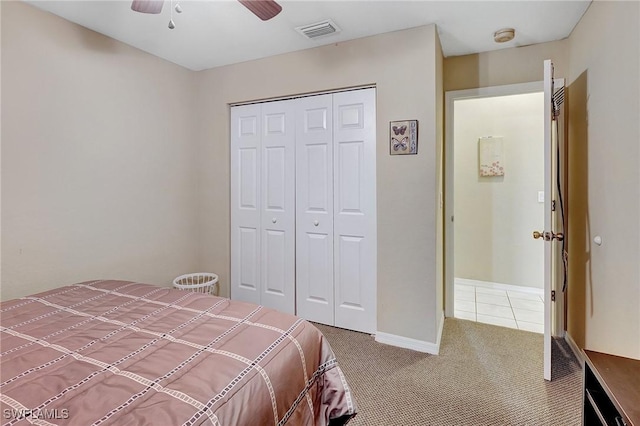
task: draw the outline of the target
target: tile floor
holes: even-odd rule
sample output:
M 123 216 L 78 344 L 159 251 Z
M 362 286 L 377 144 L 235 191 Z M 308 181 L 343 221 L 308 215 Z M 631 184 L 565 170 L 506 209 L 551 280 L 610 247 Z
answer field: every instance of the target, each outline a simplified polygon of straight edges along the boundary
M 544 305 L 542 295 L 524 292 L 508 290 L 501 290 L 485 287 L 456 283 L 454 293 L 454 316 L 458 318 L 534 332 L 543 333 L 544 321 Z

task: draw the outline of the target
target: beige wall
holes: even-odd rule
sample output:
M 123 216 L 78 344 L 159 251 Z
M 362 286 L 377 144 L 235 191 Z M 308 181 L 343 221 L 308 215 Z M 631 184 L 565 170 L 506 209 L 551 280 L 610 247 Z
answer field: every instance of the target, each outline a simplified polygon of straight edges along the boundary
M 99 278 L 130 279 L 169 285 L 173 277 L 198 267 L 197 201 L 195 135 L 192 127 L 195 95 L 193 73 L 177 66 L 20 2 L 2 2 L 2 91 L 1 168 L 2 236 L 1 289 L 4 300 L 80 281 Z
M 74 282 L 98 278 L 117 278 L 167 284 L 178 274 L 203 268 L 220 274 L 223 294 L 228 294 L 229 270 L 229 103 L 370 84 L 377 85 L 378 259 L 378 330 L 434 343 L 443 303 L 436 268 L 438 177 L 437 145 L 441 137 L 441 57 L 435 26 L 417 28 L 201 72 L 196 74 L 19 2 L 2 3 L 2 299 L 7 299 Z M 414 118 L 420 121 L 419 155 L 389 157 L 388 121 Z M 398 228 L 398 217 L 408 224 Z M 398 78 L 397 69 L 403 69 L 403 78 Z
M 223 294 L 228 294 L 230 221 L 229 212 L 229 103 L 269 98 L 369 84 L 375 84 L 377 88 L 378 314 L 378 331 L 435 343 L 441 309 L 437 313 L 436 252 L 436 219 L 437 179 L 436 158 L 439 123 L 436 114 L 438 58 L 435 26 L 428 26 L 355 40 L 200 72 L 198 76 L 200 124 L 201 191 L 200 224 L 202 243 L 201 265 L 221 274 Z M 389 156 L 388 132 L 389 120 L 419 119 L 419 155 Z M 399 219 L 407 225 L 398 226 Z
M 544 204 L 537 201 L 538 191 L 544 191 L 544 139 L 543 92 L 517 95 L 456 100 L 454 106 L 454 223 L 455 277 L 521 286 L 543 288 L 543 244 L 531 238 L 531 232 L 537 229 L 541 231 L 544 223 Z M 478 138 L 486 136 L 502 137 L 505 175 L 493 177 L 479 177 Z
M 569 242 L 568 331 L 580 347 L 640 359 L 640 273 L 638 266 L 640 255 L 640 124 L 640 65 L 640 4 L 636 2 L 605 2 L 595 1 L 589 8 L 569 38 L 569 193 Z M 602 237 L 602 246 L 597 246 L 592 241 L 597 234 Z
M 553 62 L 555 67 L 555 78 L 561 78 L 566 77 L 568 72 L 568 40 L 557 41 L 515 48 L 511 48 L 477 54 L 446 58 L 444 62 L 444 90 L 447 91 L 496 86 L 537 81 L 543 81 L 543 61 L 550 58 Z

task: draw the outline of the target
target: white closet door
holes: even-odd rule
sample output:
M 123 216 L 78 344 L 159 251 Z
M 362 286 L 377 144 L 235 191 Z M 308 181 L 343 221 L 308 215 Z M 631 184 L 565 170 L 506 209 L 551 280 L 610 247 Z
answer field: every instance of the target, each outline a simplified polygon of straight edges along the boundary
M 261 284 L 262 291 L 261 304 L 291 314 L 295 314 L 295 161 L 295 125 L 294 100 L 262 103 L 262 147 L 261 222 Z
M 333 165 L 332 94 L 298 99 L 296 109 L 296 276 L 296 288 L 297 314 L 303 318 L 325 324 L 334 325 L 333 234 Z
M 376 235 L 376 159 L 375 88 L 337 93 L 333 96 L 334 156 L 334 249 L 335 322 L 336 326 L 369 333 L 376 333 L 377 256 Z
M 261 203 L 260 184 L 260 170 L 261 158 L 260 141 L 261 117 L 259 105 L 248 105 L 231 108 L 231 245 L 232 249 L 231 258 L 231 295 L 233 299 L 256 303 L 260 303 L 261 296 L 260 281 L 260 207 Z

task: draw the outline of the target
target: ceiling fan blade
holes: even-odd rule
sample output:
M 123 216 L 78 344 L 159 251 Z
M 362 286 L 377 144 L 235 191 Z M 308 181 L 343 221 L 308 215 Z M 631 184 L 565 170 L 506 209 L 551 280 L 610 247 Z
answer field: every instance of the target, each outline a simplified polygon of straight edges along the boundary
M 131 7 L 131 9 L 137 12 L 143 13 L 154 14 L 159 14 L 161 11 L 163 6 L 164 0 L 133 0 Z
M 263 21 L 266 21 L 274 17 L 280 13 L 282 9 L 280 5 L 273 0 L 237 0 Z

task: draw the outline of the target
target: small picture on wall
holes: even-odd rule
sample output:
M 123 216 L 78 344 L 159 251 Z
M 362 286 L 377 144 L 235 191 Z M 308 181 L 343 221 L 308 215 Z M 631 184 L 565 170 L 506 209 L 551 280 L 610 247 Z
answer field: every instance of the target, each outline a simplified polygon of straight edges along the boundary
M 418 120 L 406 120 L 404 121 L 394 121 L 390 122 L 390 155 L 417 154 L 418 140 Z
M 489 136 L 487 137 L 482 137 L 478 139 L 479 160 L 479 173 L 480 177 L 485 177 L 504 176 L 505 172 L 504 168 L 503 139 L 502 137 L 497 137 Z

